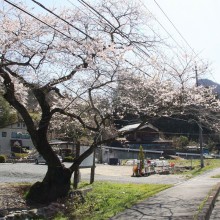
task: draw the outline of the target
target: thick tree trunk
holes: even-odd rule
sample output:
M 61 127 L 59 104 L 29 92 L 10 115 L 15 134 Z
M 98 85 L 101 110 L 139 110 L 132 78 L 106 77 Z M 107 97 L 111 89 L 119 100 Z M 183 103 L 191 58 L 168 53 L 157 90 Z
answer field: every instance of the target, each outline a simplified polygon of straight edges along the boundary
M 51 112 L 50 106 L 47 100 L 47 94 L 51 91 L 52 87 L 35 88 L 35 86 L 31 85 L 26 82 L 23 84 L 29 85 L 33 92 L 41 108 L 42 113 L 41 115 L 41 119 L 37 128 L 32 118 L 27 109 L 22 103 L 18 101 L 15 95 L 15 90 L 14 85 L 10 77 L 10 74 L 15 75 L 10 69 L 6 70 L 2 68 L 0 68 L 1 77 L 5 78 L 4 79 L 4 83 L 6 90 L 4 97 L 20 114 L 25 122 L 33 143 L 38 152 L 41 154 L 46 161 L 48 165 L 48 170 L 45 177 L 42 182 L 38 182 L 33 185 L 30 190 L 27 196 L 27 201 L 31 202 L 44 203 L 50 202 L 67 195 L 70 188 L 70 181 L 74 168 L 70 169 L 65 168 L 61 163 L 50 145 L 49 145 L 47 137 L 48 128 L 50 121 L 52 117 L 55 112 Z
M 37 145 L 36 147 L 39 153 L 43 156 L 46 161 L 48 165 L 48 169 L 46 174 L 42 182 L 37 182 L 31 187 L 29 192 L 27 196 L 27 202 L 44 203 L 48 203 L 56 200 L 59 198 L 64 197 L 67 195 L 70 188 L 71 179 L 72 171 L 69 169 L 64 167 L 64 166 L 60 161 L 50 145 L 49 144 L 47 138 L 46 133 L 44 129 L 39 129 L 37 132 L 37 137 L 36 141 Z
M 26 198 L 29 203 L 35 202 L 36 203 L 48 203 L 56 200 L 63 197 L 67 196 L 70 188 L 71 178 L 72 173 L 71 173 L 69 169 L 64 167 L 65 166 L 56 167 L 52 167 L 48 166 L 48 170 L 44 179 L 42 182 L 37 182 L 31 186 L 30 190 Z

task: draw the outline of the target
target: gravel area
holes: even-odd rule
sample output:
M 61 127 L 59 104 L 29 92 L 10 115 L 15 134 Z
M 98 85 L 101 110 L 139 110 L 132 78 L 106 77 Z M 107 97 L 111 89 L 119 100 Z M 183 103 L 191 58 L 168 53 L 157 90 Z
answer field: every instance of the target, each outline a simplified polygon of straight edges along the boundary
M 139 183 L 147 183 L 170 184 L 178 184 L 184 181 L 186 177 L 179 175 L 152 175 L 148 177 L 131 177 L 133 172 L 132 171 L 132 166 L 114 166 L 110 165 L 96 164 L 95 175 L 95 181 L 114 181 L 118 182 Z M 34 182 L 42 180 L 47 170 L 47 166 L 43 164 L 38 165 L 31 163 L 16 163 L 14 164 L 7 163 L 3 164 L 0 164 L 0 183 L 4 183 L 27 182 Z M 87 168 L 85 169 L 80 169 L 81 175 L 82 180 L 90 180 L 90 173 L 91 169 Z M 70 166 L 70 163 L 63 163 L 66 167 Z
M 117 166 L 107 165 L 97 164 L 95 171 L 95 180 L 98 181 L 110 181 L 126 183 L 142 183 L 142 184 L 146 183 L 167 184 L 178 184 L 186 180 L 185 176 L 179 175 L 161 175 L 157 174 L 146 177 L 132 177 L 133 171 L 133 167 L 131 166 Z M 81 172 L 82 180 L 88 180 L 90 177 L 90 169 L 81 169 L 80 172 Z
M 37 181 L 41 181 L 44 177 L 47 170 L 47 166 L 42 164 L 38 165 L 31 163 L 14 163 L 16 164 L 8 163 L 0 164 L 0 217 L 5 211 L 10 212 L 10 210 L 26 210 L 31 208 L 27 206 L 23 197 L 24 193 L 27 189 L 27 184 L 18 187 L 17 183 L 23 183 L 21 182 L 32 183 Z M 183 176 L 175 175 L 154 175 L 147 177 L 132 177 L 132 166 L 114 166 L 98 164 L 97 163 L 95 171 L 95 181 L 106 181 L 126 183 L 145 183 L 168 184 L 172 184 L 176 185 L 186 180 Z M 90 174 L 91 168 L 85 169 L 80 169 L 81 176 L 81 180 L 90 181 Z M 70 166 L 70 163 L 65 163 L 66 167 Z

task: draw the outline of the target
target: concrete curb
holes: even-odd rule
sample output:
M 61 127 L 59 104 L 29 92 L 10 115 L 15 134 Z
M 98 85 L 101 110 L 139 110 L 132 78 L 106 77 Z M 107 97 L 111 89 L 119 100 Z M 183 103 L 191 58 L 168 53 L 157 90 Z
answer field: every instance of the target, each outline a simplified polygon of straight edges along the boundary
M 211 214 L 215 204 L 215 202 L 220 191 L 220 183 L 218 183 L 211 192 L 205 204 L 200 212 L 199 211 L 198 218 L 196 219 L 201 220 L 209 220 Z

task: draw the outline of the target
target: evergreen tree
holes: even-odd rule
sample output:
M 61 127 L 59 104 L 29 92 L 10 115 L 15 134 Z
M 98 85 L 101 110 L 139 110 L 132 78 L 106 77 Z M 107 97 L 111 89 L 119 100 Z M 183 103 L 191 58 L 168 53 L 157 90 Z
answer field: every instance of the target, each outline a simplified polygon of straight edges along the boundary
M 13 111 L 9 104 L 8 103 L 0 93 L 0 126 L 3 127 L 16 121 L 17 117 L 15 112 L 13 112 Z
M 143 151 L 143 147 L 141 146 L 140 145 L 139 151 L 138 158 L 140 161 L 140 168 L 143 169 L 144 168 L 144 164 L 145 156 Z

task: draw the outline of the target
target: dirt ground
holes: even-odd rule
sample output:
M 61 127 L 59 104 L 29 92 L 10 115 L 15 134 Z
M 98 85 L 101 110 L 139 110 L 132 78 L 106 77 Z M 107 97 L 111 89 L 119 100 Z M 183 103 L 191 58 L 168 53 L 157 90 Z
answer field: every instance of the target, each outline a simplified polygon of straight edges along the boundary
M 11 210 L 18 210 L 27 209 L 29 208 L 26 204 L 24 197 L 25 193 L 28 189 L 30 186 L 30 184 L 25 184 L 7 183 L 1 183 L 0 186 L 0 210 L 2 210 L 6 209 L 10 211 Z M 96 167 L 96 175 L 113 176 L 131 176 L 132 174 L 132 166 L 125 166 L 121 167 L 117 166 L 111 166 L 107 165 L 103 166 L 98 164 Z M 89 169 L 81 169 L 82 174 L 88 174 L 92 171 Z
M 10 211 L 11 210 L 23 210 L 28 208 L 25 201 L 24 196 L 25 193 L 28 189 L 30 185 L 24 184 L 0 184 L 0 210 L 2 210 L 6 209 Z
M 110 165 L 96 164 L 95 174 L 97 174 L 95 178 L 98 182 L 99 179 L 109 181 L 116 180 L 120 182 L 149 183 L 173 184 L 176 184 L 180 182 L 184 181 L 184 178 L 178 175 L 153 175 L 149 177 L 139 178 L 130 178 L 133 173 L 133 166 L 114 166 Z M 29 209 L 24 198 L 25 192 L 27 192 L 31 184 L 15 183 L 0 183 L 0 212 L 5 209 L 9 210 L 22 210 Z M 81 169 L 80 170 L 82 176 L 90 176 L 91 168 Z
M 122 166 L 114 165 L 116 166 L 110 165 L 96 164 L 95 173 L 96 175 L 111 176 L 124 176 L 128 177 L 132 175 L 133 173 L 133 166 Z M 80 172 L 83 174 L 90 174 L 91 170 L 89 169 L 80 169 Z

